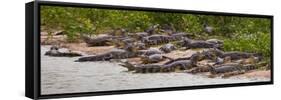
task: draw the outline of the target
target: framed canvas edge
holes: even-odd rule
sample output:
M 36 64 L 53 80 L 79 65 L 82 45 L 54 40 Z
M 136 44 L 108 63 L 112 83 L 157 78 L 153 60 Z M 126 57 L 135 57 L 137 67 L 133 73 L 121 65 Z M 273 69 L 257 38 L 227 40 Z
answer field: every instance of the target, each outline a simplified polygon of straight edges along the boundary
M 111 5 L 94 4 L 78 3 L 65 2 L 47 1 L 34 1 L 34 36 L 34 70 L 34 98 L 32 98 L 36 100 L 39 99 L 60 98 L 61 98 L 88 96 L 108 95 L 119 94 L 143 93 L 150 92 L 172 91 L 181 90 L 205 89 L 216 88 L 234 87 L 245 86 L 267 85 L 271 85 L 274 84 L 273 71 L 274 73 L 273 66 L 274 68 L 273 57 L 273 31 L 274 19 L 273 15 L 268 15 L 250 14 L 234 13 L 220 12 L 198 11 L 189 10 L 173 9 L 156 8 L 127 6 Z M 91 8 L 117 9 L 131 10 L 152 11 L 168 12 L 179 13 L 197 14 L 208 15 L 234 16 L 243 17 L 267 18 L 271 19 L 271 55 L 271 79 L 270 81 L 262 82 L 240 83 L 223 84 L 209 85 L 191 86 L 177 87 L 169 87 L 159 88 L 145 89 L 123 90 L 114 91 L 92 92 L 71 93 L 61 94 L 43 95 L 39 92 L 41 92 L 41 82 L 40 76 L 41 78 L 40 65 L 40 31 L 40 5 L 59 6 L 84 7 Z

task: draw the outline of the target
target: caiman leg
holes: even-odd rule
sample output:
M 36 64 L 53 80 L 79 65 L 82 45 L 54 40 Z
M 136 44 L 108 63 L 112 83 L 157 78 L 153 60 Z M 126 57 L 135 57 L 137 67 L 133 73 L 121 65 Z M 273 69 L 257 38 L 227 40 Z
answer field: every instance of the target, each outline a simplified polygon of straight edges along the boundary
M 151 73 L 156 73 L 158 71 L 159 67 L 153 67 L 151 71 Z
M 146 73 L 152 73 L 153 69 L 153 67 L 150 67 L 146 68 Z
M 185 64 L 181 64 L 180 67 L 179 71 L 180 70 L 186 70 L 188 66 L 185 66 Z
M 179 72 L 181 70 L 181 66 L 179 65 L 177 66 L 175 66 L 174 70 L 175 72 Z
M 188 71 L 188 73 L 195 74 L 199 73 L 208 72 L 210 71 L 210 67 L 202 66 L 198 67 L 196 67 L 191 69 L 191 70 Z
M 169 67 L 165 67 L 161 69 L 162 70 L 160 71 L 165 73 L 166 72 L 170 72 L 171 70 L 171 68 Z
M 142 67 L 137 71 L 136 69 L 136 73 L 139 73 L 137 72 L 142 73 L 146 73 L 147 71 L 148 70 L 144 67 Z
M 143 73 L 143 68 L 136 68 L 135 71 L 135 73 Z

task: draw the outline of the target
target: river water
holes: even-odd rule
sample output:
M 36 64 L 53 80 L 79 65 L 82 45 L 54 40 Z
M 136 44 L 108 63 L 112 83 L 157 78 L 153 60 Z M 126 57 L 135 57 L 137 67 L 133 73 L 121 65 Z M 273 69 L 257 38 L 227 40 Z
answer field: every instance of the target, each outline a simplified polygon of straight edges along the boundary
M 120 90 L 137 89 L 150 88 L 173 87 L 185 86 L 206 85 L 215 84 L 238 83 L 252 82 L 263 81 L 268 81 L 271 79 L 263 78 L 241 78 L 233 77 L 225 79 L 217 78 L 208 78 L 202 75 L 195 75 L 184 73 L 163 73 L 143 74 L 139 74 L 128 72 L 126 72 L 126 69 L 113 62 L 73 62 L 80 57 L 74 57 L 70 58 L 66 57 L 53 57 L 45 56 L 44 54 L 49 48 L 49 46 L 41 46 L 41 94 L 45 95 L 50 94 L 74 93 L 87 92 L 107 91 L 114 90 Z

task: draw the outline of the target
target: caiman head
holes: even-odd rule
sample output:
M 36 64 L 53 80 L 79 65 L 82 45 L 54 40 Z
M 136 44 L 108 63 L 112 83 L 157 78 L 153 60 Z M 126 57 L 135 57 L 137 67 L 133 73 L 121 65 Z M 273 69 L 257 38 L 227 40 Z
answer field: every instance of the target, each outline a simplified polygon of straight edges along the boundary
M 148 58 L 149 60 L 148 56 L 142 55 L 140 55 L 141 60 L 143 64 L 147 64 L 148 62 Z
M 223 63 L 231 63 L 232 61 L 230 56 L 226 56 L 225 58 L 224 56 Z
M 58 50 L 59 49 L 58 46 L 54 45 L 50 47 L 50 50 Z
M 199 61 L 204 59 L 204 55 L 202 53 L 198 52 L 194 54 L 190 57 L 191 62 L 195 65 L 198 61 Z
M 216 56 L 215 52 L 212 51 L 214 50 L 205 50 L 201 53 L 204 55 L 205 59 L 209 59 L 214 61 L 215 60 L 217 59 L 217 54 Z
M 125 50 L 131 52 L 135 54 L 137 54 L 138 50 L 139 50 L 137 46 L 135 45 L 137 44 L 131 43 L 127 43 L 129 44 L 125 44 L 124 49 Z
M 205 56 L 207 60 L 208 59 L 214 60 L 218 58 L 216 57 L 222 57 L 223 53 L 224 52 L 216 48 L 212 48 L 207 50 L 206 50 L 202 52 Z
M 188 38 L 184 38 L 182 41 L 182 46 L 188 47 L 192 42 L 192 40 Z
M 128 69 L 128 71 L 132 71 L 135 70 L 135 66 L 127 61 L 119 63 L 119 65 L 124 67 Z
M 58 46 L 54 45 L 49 48 L 51 49 L 44 54 L 46 55 L 55 55 L 60 53 L 59 50 Z
M 257 61 L 261 61 L 263 58 L 263 54 L 261 53 L 254 53 L 252 56 L 256 57 L 253 59 L 259 60 Z

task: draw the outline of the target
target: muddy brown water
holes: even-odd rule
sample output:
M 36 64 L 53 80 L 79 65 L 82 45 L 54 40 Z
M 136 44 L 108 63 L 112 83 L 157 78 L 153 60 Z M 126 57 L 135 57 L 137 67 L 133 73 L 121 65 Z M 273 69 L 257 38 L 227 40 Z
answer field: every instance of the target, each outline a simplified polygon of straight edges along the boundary
M 73 62 L 80 57 L 74 57 L 70 58 L 66 57 L 53 57 L 45 56 L 44 53 L 48 50 L 50 46 L 41 46 L 41 94 L 45 95 L 48 94 L 78 93 L 85 92 L 109 91 L 116 90 L 124 90 L 135 89 L 152 88 L 171 87 L 190 86 L 205 85 L 216 84 L 239 83 L 266 81 L 271 80 L 267 78 L 251 78 L 233 77 L 225 79 L 217 78 L 208 78 L 202 75 L 194 75 L 186 73 L 161 73 L 143 74 L 139 74 L 128 72 L 126 72 L 126 69 L 120 66 L 115 62 Z

